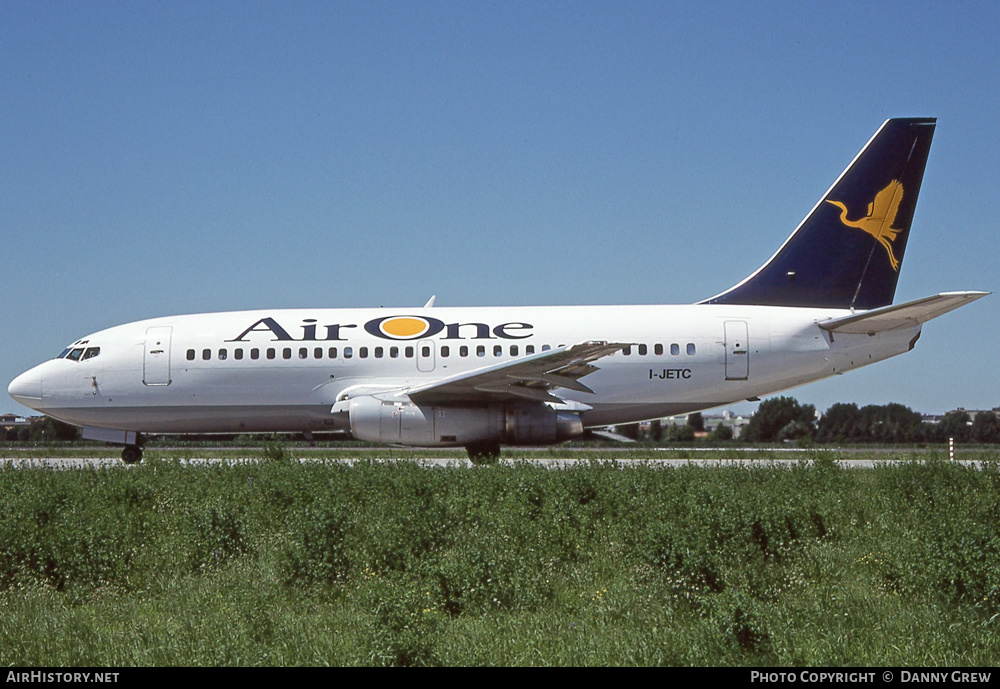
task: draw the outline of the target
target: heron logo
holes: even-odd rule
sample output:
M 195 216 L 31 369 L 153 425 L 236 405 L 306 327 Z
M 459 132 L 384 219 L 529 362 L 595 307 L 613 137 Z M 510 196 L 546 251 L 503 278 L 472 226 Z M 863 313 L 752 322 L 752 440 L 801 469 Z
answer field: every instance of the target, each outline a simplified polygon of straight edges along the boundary
M 892 243 L 903 230 L 891 227 L 895 221 L 899 206 L 903 196 L 903 184 L 897 180 L 892 180 L 887 186 L 877 193 L 873 201 L 868 204 L 867 215 L 858 220 L 847 220 L 848 209 L 842 202 L 829 200 L 825 201 L 841 209 L 840 220 L 846 226 L 860 229 L 875 238 L 886 250 L 893 270 L 898 272 L 900 262 L 894 255 Z

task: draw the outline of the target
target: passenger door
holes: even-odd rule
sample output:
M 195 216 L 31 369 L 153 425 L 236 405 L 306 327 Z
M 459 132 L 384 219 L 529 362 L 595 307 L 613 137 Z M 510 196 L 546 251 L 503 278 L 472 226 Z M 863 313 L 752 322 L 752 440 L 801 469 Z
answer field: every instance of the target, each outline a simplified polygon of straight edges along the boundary
M 724 325 L 725 329 L 725 341 L 726 353 L 725 358 L 726 380 L 747 380 L 749 371 L 748 327 L 746 321 L 726 321 Z
M 148 386 L 167 386 L 171 383 L 170 370 L 170 347 L 172 332 L 172 327 L 166 326 L 164 327 L 151 327 L 147 329 L 145 342 L 143 376 L 143 383 Z

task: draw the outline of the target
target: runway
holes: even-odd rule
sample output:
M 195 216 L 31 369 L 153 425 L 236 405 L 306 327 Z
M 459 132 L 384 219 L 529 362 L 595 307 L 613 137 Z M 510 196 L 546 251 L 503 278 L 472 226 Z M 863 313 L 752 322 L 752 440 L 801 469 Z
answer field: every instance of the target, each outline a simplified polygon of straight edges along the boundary
M 738 466 L 746 468 L 763 467 L 778 467 L 791 468 L 803 465 L 810 466 L 818 460 L 808 458 L 788 459 L 761 458 L 757 459 L 741 457 L 701 459 L 665 459 L 661 458 L 639 459 L 622 459 L 610 457 L 588 458 L 536 458 L 500 459 L 497 465 L 530 465 L 553 469 L 561 469 L 596 463 L 611 464 L 621 468 L 648 467 L 680 468 L 685 467 L 717 468 Z M 0 469 L 84 469 L 139 468 L 142 464 L 127 466 L 119 458 L 105 457 L 12 458 L 3 456 L 0 460 Z M 452 457 L 388 458 L 337 458 L 305 457 L 294 460 L 301 463 L 324 462 L 351 464 L 358 462 L 411 463 L 432 468 L 459 467 L 485 469 L 490 468 L 472 464 L 468 459 Z M 881 466 L 897 465 L 920 460 L 892 458 L 839 458 L 832 461 L 837 467 L 848 469 L 869 469 Z M 270 460 L 250 456 L 222 458 L 205 456 L 151 461 L 175 461 L 183 465 L 234 464 L 262 463 Z M 953 463 L 981 469 L 987 463 L 981 460 L 956 459 Z

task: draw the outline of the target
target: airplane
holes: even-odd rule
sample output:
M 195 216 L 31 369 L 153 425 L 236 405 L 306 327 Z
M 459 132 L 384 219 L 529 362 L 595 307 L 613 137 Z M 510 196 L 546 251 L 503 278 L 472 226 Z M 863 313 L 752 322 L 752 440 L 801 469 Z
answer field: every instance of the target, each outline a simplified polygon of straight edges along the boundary
M 989 294 L 975 291 L 946 292 L 898 305 L 892 303 L 935 126 L 936 118 L 887 119 L 769 261 L 736 285 L 696 304 L 678 305 L 490 307 L 435 307 L 433 298 L 422 308 L 261 310 L 162 317 L 111 327 L 73 342 L 60 355 L 16 377 L 7 390 L 17 402 L 82 429 L 82 437 L 122 445 L 125 463 L 141 461 L 144 436 L 155 434 L 348 432 L 357 439 L 400 446 L 465 447 L 472 458 L 497 458 L 503 445 L 553 444 L 581 436 L 586 429 L 687 413 L 760 397 L 890 358 L 913 349 L 925 322 Z

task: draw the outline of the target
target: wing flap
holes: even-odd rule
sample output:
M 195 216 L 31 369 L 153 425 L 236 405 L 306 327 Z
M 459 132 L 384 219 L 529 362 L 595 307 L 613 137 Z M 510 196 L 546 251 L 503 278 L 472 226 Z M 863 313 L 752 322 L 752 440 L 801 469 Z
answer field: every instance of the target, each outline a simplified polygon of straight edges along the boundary
M 573 377 L 551 373 L 540 375 L 525 375 L 513 373 L 508 375 L 511 379 L 521 382 L 526 385 L 533 383 L 540 383 L 546 386 L 551 386 L 560 387 L 590 394 L 594 394 L 594 391 Z M 597 367 L 590 367 L 591 370 L 586 372 L 580 376 L 585 375 L 590 372 L 598 370 Z
M 918 326 L 930 320 L 988 295 L 988 292 L 968 291 L 943 293 L 899 305 L 889 306 L 854 315 L 827 320 L 816 324 L 821 328 L 834 333 L 857 334 L 871 334 Z

